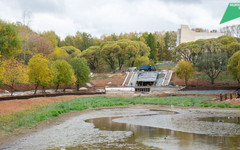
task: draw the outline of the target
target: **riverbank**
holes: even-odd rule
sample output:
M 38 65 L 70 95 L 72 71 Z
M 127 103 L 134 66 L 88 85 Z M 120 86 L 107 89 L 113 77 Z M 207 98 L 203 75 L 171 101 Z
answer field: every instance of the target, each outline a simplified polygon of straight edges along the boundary
M 122 149 L 131 147 L 134 148 L 143 148 L 143 145 L 146 149 L 150 148 L 159 149 L 161 148 L 170 149 L 173 145 L 175 150 L 179 146 L 184 146 L 186 141 L 188 143 L 185 148 L 189 148 L 200 149 L 203 144 L 208 149 L 219 149 L 215 142 L 223 138 L 226 139 L 219 144 L 222 146 L 230 146 L 222 144 L 231 140 L 231 148 L 236 148 L 236 142 L 238 144 L 239 136 L 236 139 L 232 140 L 232 136 L 236 136 L 239 135 L 239 126 L 231 123 L 224 123 L 199 121 L 200 118 L 205 117 L 239 117 L 240 109 L 203 108 L 195 107 L 194 108 L 177 106 L 147 105 L 140 105 L 135 105 L 115 107 L 90 109 L 82 111 L 74 112 L 63 114 L 59 117 L 55 117 L 32 128 L 23 130 L 23 133 L 7 139 L 1 140 L 0 148 L 13 149 L 17 148 L 24 149 L 63 149 L 67 148 L 78 149 L 91 148 L 95 149 L 108 148 L 113 148 Z M 114 130 L 95 128 L 97 124 L 85 121 L 87 120 L 97 118 L 103 118 L 106 117 L 111 117 L 105 121 L 111 124 L 112 120 L 111 118 L 118 117 L 112 121 L 117 122 L 120 129 L 127 124 L 128 129 L 130 130 L 124 131 L 118 129 Z M 139 137 L 134 141 L 138 143 L 132 143 L 131 136 L 139 136 L 142 134 L 133 134 L 135 124 L 142 130 L 151 130 L 154 128 L 164 128 L 163 133 L 159 133 L 158 137 L 148 137 L 151 139 L 146 139 L 146 137 Z M 198 145 L 192 145 L 189 143 L 196 144 L 196 139 L 200 139 L 202 144 L 198 143 Z M 176 139 L 175 136 L 181 136 Z M 195 133 L 193 135 L 189 133 Z M 131 140 L 130 144 L 128 140 Z M 182 143 L 180 145 L 176 143 Z
M 22 134 L 24 135 L 30 131 L 41 128 L 41 126 L 45 127 L 56 123 L 62 123 L 57 121 L 59 117 L 56 117 L 60 115 L 63 120 L 69 117 L 71 118 L 73 113 L 79 115 L 86 112 L 90 112 L 99 108 L 100 109 L 103 107 L 115 108 L 116 106 L 125 107 L 140 107 L 150 109 L 155 108 L 162 109 L 166 108 L 168 109 L 172 108 L 191 109 L 195 109 L 199 107 L 206 107 L 205 103 L 209 100 L 213 99 L 213 97 L 176 97 L 178 96 L 170 97 L 108 97 L 101 96 L 93 97 L 79 97 L 65 97 L 47 98 L 44 100 L 34 99 L 31 101 L 36 101 L 35 105 L 29 106 L 25 108 L 27 110 L 17 111 L 18 112 L 2 115 L 4 114 L 0 115 L 0 141 L 4 141 L 17 137 Z M 221 107 L 230 106 L 232 105 L 223 104 L 219 105 L 210 105 L 216 107 Z M 26 107 L 29 100 L 20 100 Z M 199 108 L 205 111 L 209 108 Z M 49 103 L 44 103 L 44 106 L 40 103 L 47 102 L 47 99 Z M 238 109 L 230 109 L 231 110 L 238 111 Z M 228 111 L 229 109 L 223 109 Z M 68 116 L 66 118 L 63 116 Z M 17 100 L 12 102 L 19 101 Z M 218 110 L 224 110 L 220 109 Z
M 46 120 L 50 118 L 55 117 L 61 114 L 66 113 L 73 111 L 79 111 L 87 109 L 102 107 L 123 106 L 135 104 L 149 104 L 158 105 L 160 104 L 165 105 L 188 106 L 194 106 L 196 107 L 201 105 L 203 101 L 206 101 L 212 99 L 212 97 L 132 97 L 134 98 L 128 97 L 106 97 L 101 96 L 97 97 L 79 97 L 72 100 L 69 99 L 75 97 L 57 97 L 49 99 L 48 98 L 42 99 L 38 99 L 38 98 L 30 100 L 20 100 L 14 104 L 22 104 L 20 108 L 25 110 L 3 115 L 0 115 L 0 133 L 4 134 L 8 134 L 12 132 L 18 128 L 28 128 L 35 124 Z M 13 102 L 9 101 L 5 101 L 5 103 L 1 103 L 2 109 L 9 109 L 9 107 L 15 108 L 14 106 L 10 106 L 9 103 L 13 105 L 14 101 Z M 16 108 L 10 110 L 18 110 Z M 59 100 L 61 102 L 55 102 Z M 28 105 L 28 103 L 31 104 L 33 105 Z

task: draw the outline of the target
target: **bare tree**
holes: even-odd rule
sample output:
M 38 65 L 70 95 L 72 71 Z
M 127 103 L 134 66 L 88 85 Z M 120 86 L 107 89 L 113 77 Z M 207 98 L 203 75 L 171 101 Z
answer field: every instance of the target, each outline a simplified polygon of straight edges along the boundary
M 239 39 L 240 35 L 240 24 L 238 25 L 227 26 L 220 29 L 220 32 L 226 34 L 224 35 L 231 36 L 238 37 Z
M 27 27 L 27 32 L 24 32 L 27 34 L 28 32 L 29 26 L 32 20 L 31 21 L 32 16 L 30 11 L 26 11 L 26 9 L 23 13 L 22 17 L 23 23 L 23 25 Z M 26 64 L 26 54 L 27 44 L 27 40 L 26 39 L 27 35 L 25 35 L 22 36 L 26 38 L 23 39 L 23 47 L 24 45 L 23 49 L 24 57 L 24 61 Z

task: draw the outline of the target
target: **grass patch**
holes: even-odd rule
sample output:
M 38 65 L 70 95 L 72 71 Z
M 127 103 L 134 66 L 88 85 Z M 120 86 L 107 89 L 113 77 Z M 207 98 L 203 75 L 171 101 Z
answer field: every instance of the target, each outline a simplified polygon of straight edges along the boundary
M 120 106 L 134 104 L 148 104 L 159 105 L 157 104 L 165 105 L 188 106 L 186 107 L 193 106 L 202 106 L 202 102 L 210 99 L 213 97 L 136 97 L 132 98 L 128 97 L 87 97 L 83 98 L 80 98 L 69 101 L 58 102 L 44 106 L 17 112 L 15 113 L 4 115 L 0 115 L 0 130 L 6 133 L 12 133 L 15 129 L 20 128 L 28 128 L 38 123 L 46 120 L 52 117 L 59 116 L 61 114 L 73 111 L 79 111 L 91 108 L 106 107 L 116 106 Z
M 227 108 L 240 108 L 240 105 L 232 105 L 228 103 L 220 103 L 214 102 L 212 103 L 207 103 L 201 104 L 201 107 L 212 107 Z
M 109 78 L 107 75 L 101 74 L 96 75 L 96 73 L 92 78 L 92 80 L 100 80 L 104 79 Z
M 218 77 L 215 81 L 215 82 L 222 83 L 236 83 L 236 81 L 232 79 L 231 75 L 226 71 L 227 72 L 224 72 L 220 73 Z M 196 72 L 198 73 L 195 73 L 193 78 L 196 79 L 201 79 L 205 80 L 210 81 L 210 78 L 204 73 Z
M 157 70 L 158 69 L 163 69 L 161 70 L 170 69 L 174 69 L 176 65 L 158 65 L 160 66 L 155 66 Z

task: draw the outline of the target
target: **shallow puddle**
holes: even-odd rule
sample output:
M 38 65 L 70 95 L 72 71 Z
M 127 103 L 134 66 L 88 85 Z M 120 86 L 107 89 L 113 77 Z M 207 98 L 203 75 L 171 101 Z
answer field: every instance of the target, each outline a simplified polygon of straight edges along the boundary
M 132 136 L 126 139 L 124 143 L 128 146 L 131 145 L 136 147 L 129 147 L 121 146 L 121 148 L 117 147 L 118 144 L 121 145 L 121 143 L 116 143 L 112 147 L 109 145 L 105 147 L 100 145 L 96 147 L 90 147 L 93 149 L 97 148 L 106 149 L 163 149 L 181 149 L 185 150 L 190 149 L 212 150 L 219 149 L 225 150 L 234 149 L 240 149 L 240 145 L 239 140 L 240 140 L 240 136 L 234 137 L 226 137 L 212 136 L 201 134 L 197 134 L 175 131 L 171 130 L 144 126 L 134 125 L 116 122 L 112 120 L 123 117 L 105 117 L 103 118 L 98 118 L 85 120 L 86 122 L 94 124 L 95 128 L 106 131 L 129 131 L 133 132 Z M 84 147 L 79 146 L 77 147 L 66 148 L 69 150 L 79 150 Z M 145 115 L 135 115 L 139 117 L 144 116 L 160 115 L 158 114 L 149 114 Z M 220 119 L 226 119 L 230 120 L 230 118 L 221 117 L 217 118 L 216 116 L 215 120 Z M 207 119 L 204 121 L 208 121 Z
M 202 118 L 199 120 L 204 121 L 212 122 L 225 123 L 231 123 L 240 124 L 240 117 L 236 117 L 230 116 L 228 117 L 212 117 Z

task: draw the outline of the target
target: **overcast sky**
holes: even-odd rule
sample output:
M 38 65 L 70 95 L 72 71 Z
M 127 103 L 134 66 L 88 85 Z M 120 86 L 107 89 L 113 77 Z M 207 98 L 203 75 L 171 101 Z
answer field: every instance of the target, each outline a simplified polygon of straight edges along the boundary
M 90 33 L 94 36 L 99 37 L 104 34 L 108 35 L 109 34 L 114 33 L 118 34 L 122 32 L 148 32 L 177 30 L 181 24 L 186 24 L 190 26 L 190 28 L 194 28 L 198 27 L 210 29 L 218 29 L 226 25 L 239 24 L 240 18 L 221 25 L 219 24 L 229 2 L 234 2 L 229 0 L 0 0 L 0 19 L 10 22 L 23 21 L 23 12 L 31 12 L 31 21 L 29 25 L 32 29 L 39 32 L 51 30 L 55 31 L 62 39 L 69 35 L 74 35 L 77 31 Z

